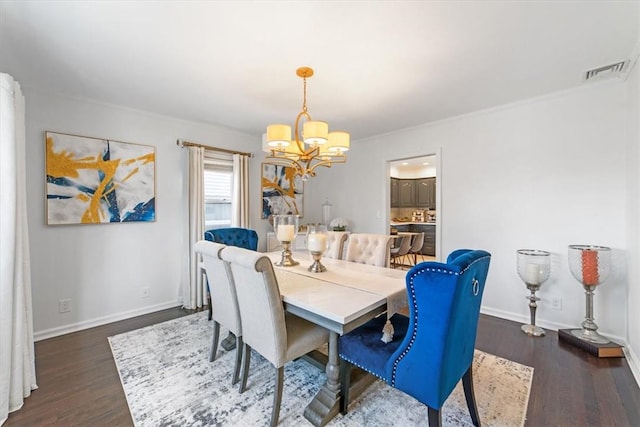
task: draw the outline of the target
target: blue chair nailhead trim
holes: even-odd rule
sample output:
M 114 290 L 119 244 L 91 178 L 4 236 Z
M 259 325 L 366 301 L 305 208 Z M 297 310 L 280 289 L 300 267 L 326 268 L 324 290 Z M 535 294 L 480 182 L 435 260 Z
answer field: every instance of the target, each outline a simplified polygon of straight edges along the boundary
M 373 372 L 350 359 L 344 357 L 344 355 L 340 354 L 340 358 L 341 358 L 349 363 L 354 366 L 355 366 L 384 381 L 387 382 L 387 379 L 381 376 L 377 373 Z
M 409 289 L 411 293 L 411 301 L 413 302 L 414 322 L 411 338 L 407 346 L 401 354 L 397 358 L 394 362 L 392 370 L 391 377 L 389 380 L 390 385 L 395 386 L 395 381 L 398 365 L 401 360 L 406 356 L 415 342 L 419 325 L 418 320 L 418 315 L 419 315 L 417 307 L 414 282 L 415 274 L 410 277 L 409 285 Z

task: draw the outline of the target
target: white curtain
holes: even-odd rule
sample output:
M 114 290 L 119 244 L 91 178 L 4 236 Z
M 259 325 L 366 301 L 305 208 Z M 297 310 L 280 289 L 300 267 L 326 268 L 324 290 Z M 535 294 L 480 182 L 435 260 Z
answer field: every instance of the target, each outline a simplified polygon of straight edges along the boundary
M 187 240 L 184 245 L 184 254 L 182 287 L 183 307 L 193 309 L 201 307 L 206 300 L 206 283 L 204 283 L 199 264 L 199 260 L 193 250 L 194 243 L 203 239 L 204 231 L 204 190 L 203 186 L 204 164 L 204 147 L 189 146 L 188 151 L 188 165 L 187 169 L 188 177 L 188 190 L 188 225 Z
M 232 227 L 236 227 L 249 228 L 249 197 L 248 156 L 239 154 L 233 154 L 233 180 L 232 211 L 231 223 Z
M 25 112 L 24 99 L 19 85 L 9 74 L 0 73 L 0 80 L 0 333 L 0 424 L 5 423 L 9 413 L 22 407 L 24 400 L 36 388 L 35 361 L 33 334 L 30 264 L 27 223 L 25 169 Z

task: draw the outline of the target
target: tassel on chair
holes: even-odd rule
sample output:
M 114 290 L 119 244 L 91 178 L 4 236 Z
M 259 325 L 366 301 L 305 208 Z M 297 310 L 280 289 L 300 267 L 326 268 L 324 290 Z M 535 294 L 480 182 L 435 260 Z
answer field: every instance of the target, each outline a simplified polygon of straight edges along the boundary
M 390 321 L 391 320 L 387 320 L 383 328 L 383 334 L 381 339 L 384 343 L 388 343 L 392 341 L 393 340 L 394 330 L 393 326 Z

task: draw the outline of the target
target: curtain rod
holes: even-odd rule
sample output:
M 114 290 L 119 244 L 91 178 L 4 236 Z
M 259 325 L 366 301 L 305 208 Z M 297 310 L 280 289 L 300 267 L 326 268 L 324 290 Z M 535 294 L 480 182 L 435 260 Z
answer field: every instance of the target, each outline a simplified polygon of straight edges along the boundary
M 190 146 L 201 147 L 207 149 L 225 153 L 232 154 L 237 154 L 250 157 L 253 157 L 253 153 L 242 152 L 238 151 L 221 148 L 213 147 L 197 143 L 186 141 L 179 138 L 176 143 L 181 148 Z

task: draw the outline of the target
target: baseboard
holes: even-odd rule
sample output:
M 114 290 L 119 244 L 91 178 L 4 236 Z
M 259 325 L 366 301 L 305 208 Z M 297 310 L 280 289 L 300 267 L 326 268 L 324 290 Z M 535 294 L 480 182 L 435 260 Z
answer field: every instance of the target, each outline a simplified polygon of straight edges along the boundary
M 636 381 L 637 384 L 640 385 L 640 365 L 638 364 L 639 358 L 638 360 L 638 355 L 634 352 L 632 348 L 626 345 L 623 349 L 624 354 L 628 364 Z
M 180 306 L 182 302 L 176 301 L 171 301 L 164 303 L 93 319 L 36 332 L 34 332 L 34 341 L 38 341 L 86 329 L 162 310 Z M 640 368 L 638 356 L 623 338 L 610 336 L 614 340 L 624 345 L 624 351 L 627 362 L 636 381 L 640 386 Z M 484 314 L 493 316 L 521 323 L 528 323 L 530 318 L 515 313 L 484 307 L 480 310 Z M 577 327 L 574 325 L 568 325 L 551 322 L 539 321 L 538 324 L 543 328 L 556 331 L 559 329 L 572 328 Z
M 90 328 L 146 314 L 183 305 L 180 301 L 171 301 L 163 303 L 144 307 L 128 311 L 83 321 L 58 327 L 48 329 L 41 331 L 34 332 L 34 341 L 38 341 Z
M 525 324 L 530 324 L 530 317 L 515 313 L 501 310 L 497 310 L 489 307 L 481 307 L 481 313 Z M 579 321 L 577 324 L 566 324 L 548 321 L 538 318 L 536 320 L 536 325 L 549 330 L 557 332 L 560 329 L 573 329 L 580 327 Z M 627 346 L 626 338 L 606 333 L 606 337 L 623 345 Z
M 481 313 L 524 324 L 530 324 L 530 317 L 517 313 L 494 309 L 489 307 L 481 307 Z M 565 329 L 576 328 L 576 325 L 568 325 L 560 323 L 545 321 L 544 319 L 536 318 L 536 325 L 546 329 L 556 331 L 560 329 Z
M 628 344 L 625 338 L 608 334 L 605 335 L 612 340 L 617 342 L 624 346 L 623 351 L 628 364 L 637 384 L 640 385 L 640 368 L 638 356 Z M 516 313 L 498 310 L 488 307 L 481 307 L 481 313 L 524 324 L 528 324 L 530 322 L 530 318 Z M 570 329 L 580 327 L 577 325 L 569 325 L 546 321 L 542 319 L 537 319 L 536 324 L 545 329 L 556 331 L 559 329 Z

